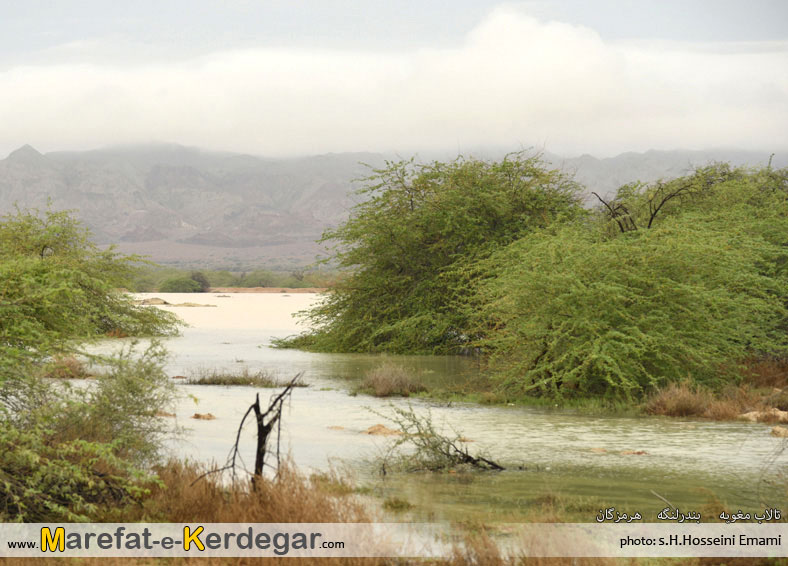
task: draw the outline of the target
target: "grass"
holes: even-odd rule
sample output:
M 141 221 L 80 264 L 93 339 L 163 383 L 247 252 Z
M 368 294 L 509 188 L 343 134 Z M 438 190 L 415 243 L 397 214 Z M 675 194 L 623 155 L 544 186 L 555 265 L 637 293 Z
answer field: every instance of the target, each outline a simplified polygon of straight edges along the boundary
M 396 512 L 403 512 L 409 510 L 414 507 L 410 502 L 404 499 L 394 496 L 388 497 L 384 500 L 382 505 L 385 510 Z
M 356 488 L 347 478 L 342 476 L 334 470 L 327 472 L 316 472 L 312 474 L 309 479 L 313 486 L 318 487 L 325 492 L 331 495 L 338 496 L 346 496 L 357 492 Z
M 416 380 L 408 370 L 402 366 L 394 364 L 390 362 L 386 362 L 368 373 L 358 389 L 358 392 L 369 393 L 377 397 L 381 397 L 400 396 L 407 397 L 413 394 L 426 392 L 427 388 L 423 384 Z
M 361 503 L 320 481 L 313 481 L 301 474 L 290 464 L 283 464 L 276 479 L 266 479 L 257 483 L 254 488 L 249 481 L 241 481 L 229 486 L 217 476 L 209 476 L 194 483 L 204 470 L 195 464 L 172 461 L 157 470 L 162 485 L 153 489 L 140 507 L 134 511 L 131 520 L 154 522 L 160 521 L 173 522 L 287 523 L 294 522 L 368 522 L 374 520 Z
M 251 372 L 247 366 L 238 372 L 230 372 L 216 369 L 208 370 L 203 369 L 198 371 L 195 375 L 189 376 L 184 383 L 194 385 L 250 386 L 265 388 L 273 388 L 284 387 L 290 381 L 285 381 L 265 370 L 260 370 L 256 372 Z M 308 387 L 308 384 L 298 381 L 295 387 Z
M 197 480 L 205 471 L 197 464 L 171 461 L 156 469 L 159 480 L 138 503 L 119 507 L 100 519 L 108 522 L 232 523 L 362 523 L 379 520 L 368 506 L 352 495 L 352 487 L 343 480 L 342 489 L 338 489 L 334 474 L 322 474 L 306 477 L 289 464 L 284 465 L 276 479 L 264 479 L 253 486 L 247 480 L 229 484 L 216 475 Z M 211 565 L 279 564 L 291 566 L 332 564 L 338 566 L 390 566 L 416 564 L 439 566 L 503 566 L 507 565 L 538 566 L 680 566 L 744 565 L 761 566 L 785 564 L 785 560 L 757 559 L 644 559 L 505 557 L 498 542 L 507 540 L 507 533 L 489 524 L 467 523 L 457 526 L 452 553 L 448 558 L 425 560 L 380 558 L 205 558 L 193 559 L 181 558 L 163 559 L 95 558 L 65 559 L 48 556 L 47 563 L 92 566 L 204 564 Z M 532 501 L 535 510 L 528 520 L 535 523 L 566 522 L 567 516 L 580 512 L 587 516 L 594 516 L 601 503 L 592 499 L 578 499 L 549 492 Z M 382 502 L 383 508 L 397 512 L 413 507 L 408 501 L 390 496 Z M 4 558 L 2 564 L 30 566 L 41 563 L 39 558 L 18 559 Z M 715 502 L 715 510 L 722 504 Z
M 686 382 L 672 383 L 654 392 L 643 404 L 643 410 L 648 414 L 675 417 L 697 417 L 720 421 L 737 419 L 741 414 L 750 411 L 763 411 L 774 405 L 769 403 L 770 395 L 753 389 L 747 385 L 735 386 L 731 385 L 715 392 L 703 386 Z

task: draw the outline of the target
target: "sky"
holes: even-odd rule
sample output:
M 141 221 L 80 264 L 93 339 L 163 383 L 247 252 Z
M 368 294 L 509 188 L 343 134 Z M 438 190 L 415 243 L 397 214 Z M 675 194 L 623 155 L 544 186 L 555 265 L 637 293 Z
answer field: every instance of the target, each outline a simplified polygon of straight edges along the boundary
M 413 152 L 536 148 L 569 156 L 589 153 L 603 158 L 626 151 L 727 148 L 788 152 L 788 3 L 783 0 L 533 0 L 513 3 L 488 0 L 167 0 L 120 3 L 101 0 L 0 0 L 0 156 L 26 143 L 42 151 L 90 149 L 110 145 L 168 143 L 275 157 L 345 151 Z

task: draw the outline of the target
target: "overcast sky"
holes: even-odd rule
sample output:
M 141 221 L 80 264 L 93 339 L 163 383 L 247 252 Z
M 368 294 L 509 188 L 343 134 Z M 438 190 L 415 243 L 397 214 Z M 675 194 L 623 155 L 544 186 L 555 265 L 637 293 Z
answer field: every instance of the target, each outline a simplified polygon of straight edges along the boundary
M 724 147 L 784 152 L 788 147 L 788 3 L 783 0 L 594 0 L 548 0 L 502 3 L 489 0 L 268 0 L 149 0 L 122 3 L 96 0 L 0 2 L 0 155 L 28 143 L 42 151 L 94 148 L 107 145 L 163 142 L 273 156 L 348 151 L 466 151 L 483 146 L 508 149 L 534 146 L 565 155 L 588 153 L 600 156 L 651 149 L 703 149 Z

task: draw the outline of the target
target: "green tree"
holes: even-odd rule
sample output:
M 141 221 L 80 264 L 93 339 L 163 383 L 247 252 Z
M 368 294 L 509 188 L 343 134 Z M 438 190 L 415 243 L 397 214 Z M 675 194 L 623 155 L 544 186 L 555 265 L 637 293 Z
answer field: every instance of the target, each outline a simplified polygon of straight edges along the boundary
M 209 292 L 211 285 L 208 279 L 203 272 L 197 271 L 193 271 L 190 275 L 190 279 L 191 279 L 199 284 L 201 292 Z
M 197 293 L 202 292 L 201 284 L 190 277 L 178 277 L 165 280 L 159 287 L 159 291 L 165 293 Z
M 358 194 L 362 199 L 344 224 L 324 234 L 322 241 L 338 244 L 333 260 L 350 274 L 339 281 L 322 304 L 307 314 L 317 329 L 311 333 L 283 344 L 327 351 L 378 351 L 422 353 L 457 353 L 472 340 L 468 321 L 472 271 L 462 268 L 490 255 L 493 251 L 530 232 L 584 213 L 577 200 L 578 185 L 562 172 L 546 168 L 538 158 L 517 153 L 497 162 L 459 159 L 453 162 L 417 165 L 410 161 L 391 163 L 384 169 L 376 170 Z
M 119 291 L 134 271 L 138 257 L 117 255 L 112 249 L 100 250 L 90 241 L 89 232 L 66 212 L 18 211 L 0 218 L 0 346 L 0 367 L 13 365 L 23 359 L 38 361 L 51 354 L 73 350 L 76 343 L 113 332 L 129 335 L 165 335 L 177 332 L 177 317 L 164 311 L 136 306 L 131 297 Z
M 107 517 L 111 508 L 139 497 L 150 478 L 145 467 L 155 452 L 162 423 L 152 416 L 169 401 L 171 385 L 161 369 L 163 351 L 155 344 L 139 358 L 127 353 L 102 361 L 107 370 L 92 388 L 71 388 L 40 377 L 42 365 L 57 354 L 79 354 L 83 343 L 112 331 L 133 335 L 165 335 L 177 332 L 177 318 L 161 310 L 136 306 L 130 297 L 117 290 L 132 276 L 139 259 L 96 248 L 90 240 L 88 231 L 67 212 L 17 211 L 0 219 L 0 521 L 37 520 L 73 521 Z
M 599 395 L 624 398 L 636 397 L 667 382 L 689 379 L 712 386 L 738 378 L 741 362 L 749 356 L 786 354 L 785 328 L 787 291 L 785 269 L 788 253 L 788 176 L 767 171 L 732 170 L 725 165 L 701 170 L 688 177 L 654 185 L 627 186 L 600 211 L 600 223 L 575 223 L 524 237 L 491 257 L 482 270 L 488 274 L 481 285 L 477 323 L 486 330 L 480 344 L 490 356 L 490 366 L 507 388 L 523 393 L 556 397 Z M 676 189 L 682 193 L 665 200 Z

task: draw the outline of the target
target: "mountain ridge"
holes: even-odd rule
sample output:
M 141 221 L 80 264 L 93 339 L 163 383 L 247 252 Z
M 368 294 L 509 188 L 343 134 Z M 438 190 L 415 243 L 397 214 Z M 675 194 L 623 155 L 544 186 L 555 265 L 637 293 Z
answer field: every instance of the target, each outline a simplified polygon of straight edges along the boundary
M 172 144 L 132 145 L 81 151 L 40 152 L 25 144 L 0 161 L 0 213 L 10 212 L 16 204 L 25 208 L 40 208 L 71 209 L 91 229 L 98 244 L 117 244 L 119 251 L 147 255 L 154 261 L 228 268 L 261 265 L 276 267 L 301 266 L 310 263 L 325 250 L 315 242 L 325 229 L 343 222 L 354 202 L 352 193 L 361 185 L 358 181 L 395 156 L 370 152 L 338 153 L 275 159 L 230 152 L 214 152 Z M 608 194 L 620 185 L 636 180 L 649 181 L 681 175 L 712 160 L 725 160 L 737 164 L 765 164 L 770 156 L 764 152 L 742 152 L 734 150 L 684 151 L 654 151 L 626 154 L 600 159 L 587 154 L 570 159 L 546 153 L 543 158 L 547 163 L 574 173 L 576 179 L 590 190 Z M 778 156 L 774 166 L 785 166 L 785 156 Z M 501 159 L 503 153 L 486 157 Z

